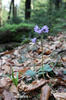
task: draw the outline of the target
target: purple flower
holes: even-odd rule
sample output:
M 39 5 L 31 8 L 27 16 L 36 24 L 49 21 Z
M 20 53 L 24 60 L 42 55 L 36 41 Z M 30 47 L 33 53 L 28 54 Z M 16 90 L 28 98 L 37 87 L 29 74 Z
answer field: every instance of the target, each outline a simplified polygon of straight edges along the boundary
M 37 38 L 33 38 L 32 41 L 34 43 L 36 43 Z
M 47 33 L 49 32 L 49 29 L 47 25 L 45 25 L 40 29 L 37 24 L 34 28 L 34 31 L 38 33 L 39 34 L 44 33 L 42 32 Z
M 46 25 L 44 26 L 43 26 L 41 30 L 43 31 L 41 32 L 48 33 L 49 31 L 49 29 L 47 25 Z
M 37 25 L 34 27 L 34 31 L 37 32 L 39 29 L 38 25 Z
M 39 29 L 37 33 L 39 34 L 43 33 L 42 32 L 41 28 L 40 31 Z
M 38 33 L 39 35 L 40 33 L 41 35 L 42 31 L 38 26 L 37 24 L 34 28 L 34 31 Z

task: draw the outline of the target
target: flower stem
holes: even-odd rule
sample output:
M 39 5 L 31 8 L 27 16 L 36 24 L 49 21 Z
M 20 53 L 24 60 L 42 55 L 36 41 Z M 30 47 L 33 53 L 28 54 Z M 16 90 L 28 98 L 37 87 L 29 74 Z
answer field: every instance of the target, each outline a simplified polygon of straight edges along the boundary
M 42 69 L 43 67 L 43 36 L 41 36 L 41 43 L 42 55 Z
M 41 37 L 41 43 L 42 55 L 42 63 L 41 61 L 42 65 L 42 70 L 44 73 L 43 62 L 43 34 Z M 44 74 L 43 72 L 43 76 L 44 78 Z

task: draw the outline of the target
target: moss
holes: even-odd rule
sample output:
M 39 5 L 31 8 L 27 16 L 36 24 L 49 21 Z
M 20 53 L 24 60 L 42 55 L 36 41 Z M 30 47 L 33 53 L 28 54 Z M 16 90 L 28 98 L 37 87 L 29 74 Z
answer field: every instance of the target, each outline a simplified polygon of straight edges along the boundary
M 30 24 L 26 23 L 22 23 L 20 24 L 16 25 L 18 24 L 11 24 L 13 25 L 7 24 L 5 24 L 3 28 L 2 26 L 0 29 L 0 43 L 3 42 L 8 42 L 11 41 L 9 42 L 14 41 L 22 41 L 22 38 L 25 34 L 25 37 L 27 37 L 31 36 L 33 32 L 33 27 L 36 25 L 32 24 L 29 23 Z

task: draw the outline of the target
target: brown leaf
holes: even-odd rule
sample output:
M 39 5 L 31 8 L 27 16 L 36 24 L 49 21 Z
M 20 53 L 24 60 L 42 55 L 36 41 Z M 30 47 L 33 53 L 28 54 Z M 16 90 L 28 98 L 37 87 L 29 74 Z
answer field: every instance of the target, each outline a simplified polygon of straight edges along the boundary
M 63 57 L 61 58 L 63 62 L 66 62 L 66 57 Z
M 54 41 L 54 37 L 52 36 L 48 36 L 48 40 L 50 41 Z
M 8 78 L 2 78 L 0 81 L 1 86 L 4 87 L 9 86 L 11 84 L 11 80 Z
M 54 97 L 58 100 L 66 100 L 66 93 L 62 92 L 63 93 L 53 93 Z
M 51 90 L 49 86 L 47 85 L 45 86 L 43 86 L 41 90 L 41 95 L 40 100 L 49 100 L 50 94 L 51 96 Z
M 4 70 L 4 74 L 9 73 L 10 73 L 11 69 L 10 70 L 10 66 L 9 66 L 5 64 L 5 65 L 2 66 L 2 70 Z
M 41 54 L 42 52 L 43 51 L 39 48 L 37 51 L 38 54 Z
M 29 85 L 25 84 L 22 80 L 21 82 L 18 86 L 18 88 L 21 92 L 22 91 L 29 93 L 34 91 L 35 90 L 39 89 L 39 88 L 47 83 L 48 83 L 48 81 L 43 79 L 35 81 L 34 81 L 30 84 Z
M 59 88 L 57 87 L 62 86 L 66 87 L 66 86 L 65 82 L 60 79 L 54 79 L 50 80 L 51 85 L 52 83 L 53 88 Z
M 2 53 L 0 53 L 0 56 L 3 56 L 9 54 L 11 54 L 15 51 L 13 50 L 9 51 L 6 51 Z
M 19 91 L 24 91 L 25 87 L 27 87 L 27 85 L 23 82 L 25 81 L 20 81 L 22 82 L 17 85 L 19 86 L 17 86 Z
M 55 49 L 57 49 L 61 47 L 62 47 L 62 43 L 58 43 L 55 47 Z
M 0 93 L 1 95 L 4 90 L 4 87 L 0 85 Z
M 24 66 L 24 64 L 23 63 L 19 63 L 16 58 L 14 61 L 13 59 L 14 64 L 19 67 Z
M 14 66 L 14 62 L 10 59 L 8 59 L 7 62 L 9 64 L 13 66 Z
M 14 93 L 7 92 L 9 91 L 4 90 L 3 94 L 4 98 L 4 100 L 16 100 L 16 99 L 13 94 Z
M 6 78 L 2 78 L 1 80 L 0 78 L 0 94 L 3 94 L 1 93 L 5 90 L 3 89 L 8 89 L 11 83 L 11 80 L 10 80 Z
M 44 52 L 45 55 L 49 55 L 52 51 L 49 49 Z
M 19 74 L 19 77 L 23 75 L 21 74 L 25 74 L 24 73 L 31 68 L 27 67 L 24 67 L 26 68 L 20 69 L 18 70 Z
M 43 79 L 40 80 L 39 80 L 32 82 L 33 83 L 29 85 L 23 90 L 26 92 L 30 92 L 35 90 L 46 84 L 48 81 Z
M 10 92 L 11 92 L 16 95 L 19 95 L 18 89 L 15 85 L 12 84 L 11 88 L 10 86 Z

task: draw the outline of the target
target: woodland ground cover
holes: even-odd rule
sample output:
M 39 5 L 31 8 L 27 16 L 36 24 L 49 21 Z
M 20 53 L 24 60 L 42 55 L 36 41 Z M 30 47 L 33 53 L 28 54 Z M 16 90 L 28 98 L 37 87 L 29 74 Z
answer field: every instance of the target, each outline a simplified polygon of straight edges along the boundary
M 0 0 L 0 11 L 2 14 L 0 13 L 0 99 L 9 100 L 14 100 L 12 99 L 19 100 L 66 100 L 66 4 L 65 0 L 42 0 L 42 3 L 41 0 L 21 0 L 20 3 L 19 7 L 15 5 L 15 0 L 11 0 L 8 4 L 9 4 L 9 11 L 6 10 L 2 4 L 2 0 Z
M 43 41 L 43 52 L 41 46 L 41 42 L 39 41 L 35 42 L 37 43 L 35 44 L 31 42 L 28 43 L 18 47 L 10 51 L 7 51 L 0 53 L 0 98 L 9 99 L 18 99 L 18 98 L 23 100 L 27 100 L 27 97 L 30 100 L 43 100 L 43 98 L 46 98 L 46 100 L 58 100 L 58 97 L 61 100 L 63 99 L 64 100 L 66 99 L 66 88 L 65 90 L 66 84 L 65 86 L 66 78 L 66 35 L 59 33 L 58 35 L 54 37 L 55 36 L 48 36 L 46 40 L 45 38 Z M 44 64 L 43 70 L 41 70 L 42 62 L 42 54 L 43 56 L 43 66 Z M 43 76 L 44 73 L 44 78 Z

